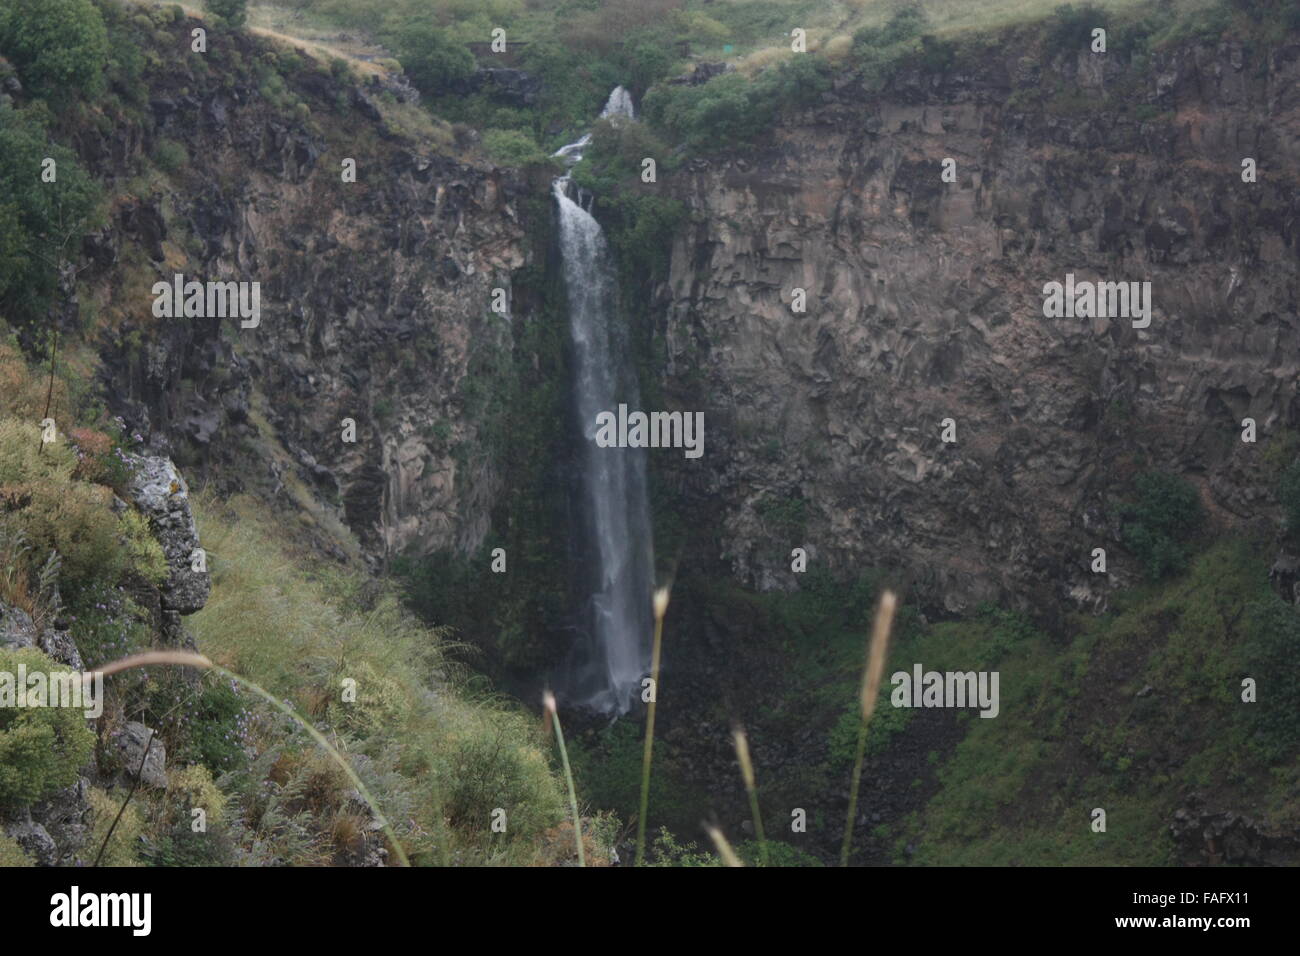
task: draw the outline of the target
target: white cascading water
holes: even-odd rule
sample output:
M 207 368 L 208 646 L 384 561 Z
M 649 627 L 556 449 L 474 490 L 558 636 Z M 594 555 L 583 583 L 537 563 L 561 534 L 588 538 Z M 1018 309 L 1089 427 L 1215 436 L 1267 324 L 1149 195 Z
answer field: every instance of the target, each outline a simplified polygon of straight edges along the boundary
M 571 692 L 576 702 L 606 713 L 624 714 L 640 699 L 641 681 L 649 672 L 651 633 L 652 548 L 643 449 L 599 448 L 595 442 L 597 414 L 616 410 L 619 402 L 639 408 L 635 377 L 628 359 L 624 332 L 618 318 L 614 266 L 602 229 L 592 215 L 569 195 L 573 187 L 568 174 L 555 180 L 552 188 L 558 204 L 559 244 L 568 302 L 574 362 L 573 393 L 583 439 L 582 457 L 591 589 L 585 653 L 577 659 Z M 620 86 L 611 93 L 601 117 L 634 117 L 630 94 Z M 578 162 L 591 138 L 590 133 L 556 152 L 570 166 Z

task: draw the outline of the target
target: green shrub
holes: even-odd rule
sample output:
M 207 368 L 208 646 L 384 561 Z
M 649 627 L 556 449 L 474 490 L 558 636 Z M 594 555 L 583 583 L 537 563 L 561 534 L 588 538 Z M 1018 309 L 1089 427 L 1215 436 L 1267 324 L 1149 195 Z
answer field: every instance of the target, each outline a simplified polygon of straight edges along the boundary
M 911 709 L 893 707 L 890 701 L 891 686 L 886 682 L 868 728 L 865 753 L 874 754 L 883 751 L 895 736 L 906 728 L 914 713 Z M 852 765 L 856 756 L 857 742 L 861 724 L 861 706 L 856 700 L 847 707 L 828 734 L 828 753 L 831 764 L 837 770 L 846 769 Z
M 444 812 L 452 825 L 490 832 L 492 810 L 499 808 L 506 810 L 506 838 L 510 840 L 528 839 L 559 823 L 564 818 L 565 802 L 545 756 L 536 748 L 520 745 L 530 733 L 520 718 L 509 720 L 503 718 L 493 721 L 473 719 L 467 722 L 450 742 L 451 750 L 443 759 Z
M 1049 54 L 1075 52 L 1090 48 L 1093 28 L 1107 28 L 1108 16 L 1106 11 L 1092 4 L 1083 4 L 1077 7 L 1070 4 L 1064 4 L 1054 10 L 1048 22 L 1046 44 Z
M 246 23 L 247 9 L 247 0 L 204 0 L 204 5 L 207 10 L 217 16 L 227 25 L 233 28 L 240 28 Z
M 98 586 L 71 594 L 70 609 L 75 615 L 72 633 L 85 666 L 92 668 L 123 657 L 150 649 L 153 635 L 148 613 L 126 598 L 121 588 Z M 143 672 L 129 672 L 117 680 L 115 686 L 121 687 L 143 679 Z
M 693 842 L 678 843 L 671 832 L 666 828 L 661 828 L 652 841 L 649 849 L 647 866 L 656 867 L 716 867 L 722 865 L 720 859 L 712 853 L 702 850 Z
M 678 200 L 632 193 L 623 193 L 602 201 L 603 206 L 612 206 L 618 220 L 611 232 L 611 242 L 619 258 L 620 267 L 627 276 L 642 279 L 662 276 L 667 271 L 671 238 L 686 214 L 685 206 Z
M 918 37 L 923 33 L 928 24 L 928 19 L 923 9 L 918 5 L 908 5 L 897 10 L 883 26 L 862 28 L 853 35 L 854 52 L 861 56 L 866 55 L 868 51 L 884 51 Z
M 1 519 L 7 524 L 20 524 L 25 530 L 36 560 L 41 561 L 52 551 L 57 551 L 62 559 L 62 583 L 66 591 L 74 592 L 101 582 L 115 582 L 127 566 L 128 555 L 119 538 L 120 522 L 110 509 L 112 493 L 106 488 L 74 482 L 58 488 L 37 482 L 16 486 L 13 492 L 27 502 L 24 508 Z
M 484 151 L 493 161 L 510 166 L 523 166 L 543 164 L 549 162 L 549 157 L 529 134 L 515 129 L 490 129 L 483 133 L 482 140 Z
M 1149 472 L 1136 478 L 1137 500 L 1121 506 L 1120 513 L 1123 523 L 1122 537 L 1125 545 L 1140 559 L 1149 577 L 1157 579 L 1168 573 L 1181 571 L 1186 566 L 1189 540 L 1198 532 L 1205 518 L 1197 489 L 1182 477 L 1159 472 Z
M 543 81 L 536 108 L 521 118 L 536 132 L 550 137 L 555 129 L 559 131 L 548 144 L 552 150 L 576 138 L 578 133 L 588 128 L 614 86 L 631 84 L 623 64 L 588 50 L 575 50 L 551 39 L 544 39 L 523 49 L 522 68 Z M 480 126 L 509 126 L 495 119 L 491 123 L 477 122 L 470 116 L 453 117 Z
M 673 46 L 671 37 L 660 31 L 641 31 L 625 38 L 620 57 L 627 72 L 625 85 L 637 92 L 643 91 L 670 73 L 678 58 Z
M 0 419 L 0 488 L 11 507 L 0 510 L 0 525 L 10 533 L 22 531 L 30 548 L 27 571 L 30 579 L 54 551 L 61 559 L 61 587 L 70 604 L 76 605 L 81 595 L 117 583 L 129 568 L 156 585 L 164 580 L 167 570 L 162 550 L 142 517 L 129 509 L 120 517 L 111 511 L 113 493 L 108 487 L 74 479 L 74 471 L 80 464 L 72 447 L 60 440 L 42 445 L 40 427 L 11 419 Z
M 76 782 L 81 769 L 91 757 L 95 737 L 87 727 L 83 710 L 64 706 L 20 707 L 7 704 L 0 707 L 0 806 L 10 810 L 22 808 Z M 19 665 L 24 665 L 27 673 L 41 672 L 50 675 L 75 673 L 34 649 L 13 649 L 0 647 L 0 671 L 17 676 Z
M 177 753 L 178 758 L 195 761 L 217 773 L 222 773 L 240 769 L 247 765 L 248 759 L 245 749 L 244 725 L 247 719 L 246 700 L 232 684 L 224 680 L 205 680 L 197 699 L 187 702 L 183 729 L 186 733 Z
M 99 865 L 109 867 L 133 867 L 142 865 L 138 855 L 142 845 L 140 840 L 145 824 L 140 807 L 133 801 L 121 809 L 128 791 L 124 790 L 107 791 L 99 788 L 90 788 L 89 801 L 92 813 L 92 835 L 86 846 L 92 861 L 108 839 Z
M 0 51 L 15 64 L 25 85 L 36 95 L 66 98 L 78 93 L 96 97 L 104 88 L 103 77 L 109 50 L 107 30 L 99 9 L 89 0 L 6 0 L 0 7 Z
M 411 20 L 391 33 L 391 41 L 396 47 L 402 68 L 414 86 L 422 92 L 431 95 L 436 94 L 449 83 L 469 76 L 475 69 L 474 59 L 466 47 L 449 39 L 443 31 L 428 23 L 418 20 Z
M 182 144 L 167 138 L 160 138 L 155 144 L 153 152 L 153 159 L 156 165 L 165 172 L 174 174 L 185 168 L 189 162 L 188 152 Z

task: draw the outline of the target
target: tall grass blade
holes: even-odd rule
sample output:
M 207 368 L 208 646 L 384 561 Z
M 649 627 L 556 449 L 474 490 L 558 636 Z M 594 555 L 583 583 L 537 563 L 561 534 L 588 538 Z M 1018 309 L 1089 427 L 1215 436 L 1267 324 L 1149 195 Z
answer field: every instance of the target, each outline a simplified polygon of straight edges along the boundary
M 650 677 L 652 692 L 648 707 L 643 758 L 643 766 L 638 819 L 637 846 L 635 865 L 640 866 L 644 861 L 646 822 L 656 708 L 659 685 L 659 675 L 663 621 L 669 601 L 669 592 L 667 588 L 659 588 L 654 595 L 654 606 L 655 626 Z
M 711 824 L 705 822 L 704 827 L 712 840 L 719 854 L 727 867 L 744 867 L 744 864 L 720 830 Z
M 564 774 L 567 783 L 571 812 L 573 819 L 578 863 L 579 867 L 585 867 L 585 856 L 575 788 L 555 698 L 551 692 L 547 691 L 544 696 L 544 705 L 553 724 L 560 752 Z
M 861 717 L 851 784 L 848 811 L 840 861 L 841 867 L 847 867 L 849 862 L 861 775 L 869 723 L 875 708 L 884 667 L 887 658 L 888 648 L 896 606 L 896 598 L 892 591 L 885 591 L 882 595 L 876 616 L 864 671 L 861 693 Z
M 733 739 L 745 786 L 748 794 L 756 837 L 759 844 L 761 865 L 765 867 L 769 864 L 768 850 L 763 828 L 756 787 L 756 779 L 749 751 L 746 734 L 742 727 L 736 726 L 733 730 Z

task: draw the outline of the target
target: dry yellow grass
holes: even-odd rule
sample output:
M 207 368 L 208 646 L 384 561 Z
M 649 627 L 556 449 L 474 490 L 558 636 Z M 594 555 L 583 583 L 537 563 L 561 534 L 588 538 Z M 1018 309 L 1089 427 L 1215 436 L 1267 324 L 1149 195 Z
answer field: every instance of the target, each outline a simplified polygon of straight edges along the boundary
M 274 6 L 257 5 L 249 7 L 246 29 L 251 33 L 303 51 L 316 58 L 327 61 L 333 58 L 345 60 L 359 75 L 384 75 L 390 71 L 377 61 L 391 55 L 382 48 L 355 42 L 343 42 L 325 32 L 303 24 L 299 27 L 286 22 L 293 16 L 292 11 Z M 142 0 L 149 5 L 159 7 L 180 6 L 189 17 L 206 20 L 206 14 L 201 6 L 183 3 L 176 4 L 168 0 Z

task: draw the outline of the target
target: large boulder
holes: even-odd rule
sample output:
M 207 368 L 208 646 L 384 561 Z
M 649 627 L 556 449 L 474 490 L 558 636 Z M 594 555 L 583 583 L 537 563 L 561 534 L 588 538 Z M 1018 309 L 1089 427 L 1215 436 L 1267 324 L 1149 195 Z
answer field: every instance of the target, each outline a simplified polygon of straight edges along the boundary
M 191 510 L 187 485 L 171 460 L 165 457 L 136 456 L 133 461 L 134 475 L 129 485 L 129 492 L 134 503 L 147 517 L 161 544 L 169 566 L 169 577 L 160 590 L 162 609 L 190 615 L 202 608 L 207 601 L 211 586 L 207 572 L 192 570 L 192 558 L 199 545 L 198 534 Z

